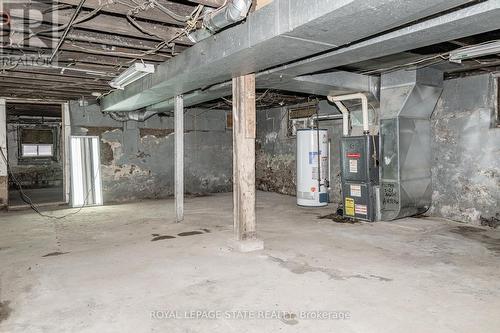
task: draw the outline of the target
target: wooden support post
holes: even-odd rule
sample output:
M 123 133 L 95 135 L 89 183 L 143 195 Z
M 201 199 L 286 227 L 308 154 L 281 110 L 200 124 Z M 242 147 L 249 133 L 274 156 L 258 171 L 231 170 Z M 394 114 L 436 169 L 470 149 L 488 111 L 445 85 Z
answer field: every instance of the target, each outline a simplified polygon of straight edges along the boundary
M 5 99 L 0 99 L 0 149 L 2 153 L 0 153 L 0 208 L 4 208 L 8 206 L 8 170 L 7 166 L 6 159 L 8 159 L 7 146 L 7 139 L 6 108 L 6 103 Z
M 233 190 L 234 212 L 234 229 L 236 241 L 235 243 L 239 250 L 245 252 L 262 249 L 263 245 L 262 241 L 257 240 L 256 233 L 255 196 L 255 148 L 256 126 L 255 83 L 255 74 L 241 76 L 233 79 Z
M 181 222 L 184 218 L 184 117 L 183 96 L 176 96 L 175 99 L 174 116 L 175 146 L 174 153 L 175 165 L 174 169 L 175 179 L 175 202 L 176 222 Z

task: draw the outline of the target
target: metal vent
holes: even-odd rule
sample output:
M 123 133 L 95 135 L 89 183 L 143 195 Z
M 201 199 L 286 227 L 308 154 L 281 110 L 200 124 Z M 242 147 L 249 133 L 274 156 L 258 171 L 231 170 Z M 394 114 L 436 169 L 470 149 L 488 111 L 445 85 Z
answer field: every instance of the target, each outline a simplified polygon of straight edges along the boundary
M 431 178 L 431 150 L 430 146 L 431 136 L 430 118 L 442 91 L 443 72 L 428 68 L 419 70 L 399 71 L 383 75 L 381 83 L 381 121 L 380 125 L 381 141 L 381 208 L 382 220 L 392 220 L 423 213 L 429 209 L 432 197 Z

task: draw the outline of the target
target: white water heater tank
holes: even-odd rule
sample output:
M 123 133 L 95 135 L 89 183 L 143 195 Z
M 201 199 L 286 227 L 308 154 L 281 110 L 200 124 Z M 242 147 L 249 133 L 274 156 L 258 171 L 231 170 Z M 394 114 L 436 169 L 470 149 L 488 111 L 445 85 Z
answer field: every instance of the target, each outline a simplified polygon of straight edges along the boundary
M 297 154 L 296 158 L 297 164 L 297 204 L 300 206 L 315 207 L 319 207 L 328 205 L 329 198 L 328 193 L 329 170 L 328 133 L 327 129 L 301 129 L 297 131 Z

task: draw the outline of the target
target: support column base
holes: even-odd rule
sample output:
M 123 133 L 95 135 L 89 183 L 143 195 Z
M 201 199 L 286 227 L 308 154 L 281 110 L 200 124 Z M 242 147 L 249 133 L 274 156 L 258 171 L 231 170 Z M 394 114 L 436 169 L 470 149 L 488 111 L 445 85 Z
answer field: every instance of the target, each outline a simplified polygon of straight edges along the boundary
M 264 248 L 264 241 L 259 239 L 245 240 L 243 241 L 232 239 L 228 242 L 229 247 L 233 249 L 235 251 L 244 253 L 257 251 L 265 249 Z

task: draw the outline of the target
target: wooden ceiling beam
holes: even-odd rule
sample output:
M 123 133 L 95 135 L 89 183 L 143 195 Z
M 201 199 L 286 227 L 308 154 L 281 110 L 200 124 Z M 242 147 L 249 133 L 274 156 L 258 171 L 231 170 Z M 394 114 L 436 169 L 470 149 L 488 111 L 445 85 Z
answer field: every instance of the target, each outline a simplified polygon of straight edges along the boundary
M 135 37 L 148 40 L 169 41 L 174 37 L 179 36 L 174 42 L 183 45 L 193 45 L 193 43 L 187 36 L 183 34 L 184 29 L 176 27 L 168 26 L 158 23 L 152 23 L 138 20 L 134 21 L 139 25 L 141 29 L 133 25 L 127 18 L 123 17 L 104 14 L 99 14 L 83 22 L 73 25 L 73 29 L 77 28 L 82 29 L 110 34 L 122 35 L 126 37 Z M 49 29 L 55 26 L 69 23 L 73 14 L 73 10 L 63 10 L 58 12 L 57 18 L 57 22 L 51 22 L 55 18 L 49 15 L 45 15 L 43 24 L 31 29 L 34 33 L 41 32 L 47 33 L 46 30 L 47 25 Z M 14 42 L 22 41 L 23 35 L 13 35 L 18 38 Z M 82 11 L 79 17 L 83 17 L 90 13 L 86 11 Z M 53 36 L 57 36 L 63 32 L 61 30 L 57 32 L 53 32 Z M 23 19 L 22 17 L 16 17 L 14 12 L 13 17 Z
M 116 46 L 133 49 L 144 50 L 150 50 L 156 48 L 160 42 L 156 41 L 145 40 L 140 38 L 128 37 L 106 33 L 90 31 L 85 31 L 74 29 L 67 35 L 67 40 L 73 41 L 86 42 L 102 45 Z M 180 45 L 176 45 L 174 50 L 176 54 L 183 51 L 188 47 Z M 170 48 L 163 48 L 160 52 L 172 54 Z
M 118 48 L 125 49 L 129 49 L 129 53 L 140 53 L 140 51 L 149 51 L 157 48 L 160 42 L 141 39 L 140 38 L 128 37 L 97 32 L 74 29 L 66 36 L 66 43 L 69 42 L 85 43 L 79 45 L 87 45 L 111 51 Z M 29 45 L 24 48 L 47 48 L 47 46 L 58 41 L 58 38 L 52 38 L 46 35 L 40 35 L 30 41 Z M 173 56 L 185 50 L 188 47 L 180 45 L 175 45 L 173 55 L 171 49 L 166 47 L 159 50 L 156 54 L 162 54 L 170 56 Z M 49 25 L 45 25 L 43 29 L 48 29 Z
M 77 24 L 73 27 L 112 34 L 117 34 L 127 36 L 156 40 L 169 40 L 175 36 L 182 33 L 183 29 L 175 27 L 171 27 L 160 24 L 155 24 L 138 20 L 137 23 L 144 29 L 153 34 L 148 34 L 144 33 L 138 29 L 126 19 L 127 18 L 103 14 L 99 14 L 91 19 Z M 58 15 L 59 24 L 65 24 L 69 22 L 73 11 L 61 11 Z M 191 45 L 194 43 L 185 36 L 178 37 L 175 42 L 184 45 Z M 87 12 L 82 12 L 79 17 L 89 13 Z
M 10 70 L 0 71 L 0 73 L 5 74 L 17 73 L 30 74 L 43 74 L 56 77 L 83 79 L 109 81 L 119 73 L 117 70 L 116 73 L 110 71 L 105 75 L 100 75 L 94 74 L 90 72 L 75 71 L 71 70 L 71 67 L 65 69 L 63 74 L 60 73 L 64 68 L 41 67 L 23 66 L 19 66 L 14 69 Z M 100 71 L 97 67 L 94 71 Z M 85 70 L 89 70 L 87 67 Z
M 0 90 L 4 91 L 3 87 L 7 90 L 26 90 L 36 92 L 42 92 L 46 93 L 57 92 L 74 95 L 91 95 L 92 92 L 97 90 L 91 89 L 86 89 L 82 87 L 65 87 L 64 84 L 57 85 L 51 86 L 45 86 L 41 87 L 34 84 L 32 85 L 25 85 L 20 88 L 11 85 L 7 82 L 2 81 L 0 84 Z M 97 89 L 102 91 L 104 89 Z M 111 89 L 106 90 L 112 90 Z
M 150 55 L 144 54 L 143 51 L 132 50 L 127 48 L 118 47 L 114 46 L 113 48 L 108 50 L 103 48 L 96 47 L 95 45 L 90 45 L 87 43 L 67 41 L 62 45 L 62 51 L 70 51 L 89 54 L 107 56 L 130 59 L 141 59 L 145 61 L 148 61 L 160 63 L 166 61 L 173 56 L 165 54 Z
M 73 25 L 71 29 L 79 28 L 94 31 L 102 32 L 108 34 L 115 34 L 127 36 L 131 36 L 151 40 L 167 40 L 182 32 L 182 28 L 165 25 L 161 23 L 151 23 L 139 20 L 136 21 L 142 28 L 154 34 L 148 34 L 143 32 L 129 22 L 127 18 L 120 16 L 116 16 L 99 13 L 83 22 Z M 56 16 L 49 13 L 44 14 L 42 24 L 30 27 L 32 32 L 35 33 L 69 23 L 75 10 L 73 9 L 59 10 Z M 175 42 L 190 45 L 194 44 L 185 36 L 180 38 Z M 20 19 L 24 20 L 25 18 L 21 16 L 21 12 L 16 11 L 11 13 L 12 19 Z M 77 18 L 81 18 L 86 16 L 91 12 L 82 10 Z M 12 36 L 18 38 L 13 41 L 18 43 L 17 39 L 27 37 L 24 35 L 14 35 Z M 54 37 L 62 33 L 64 29 L 53 32 Z
M 227 1 L 223 0 L 189 0 L 189 2 L 197 4 L 200 4 L 205 5 L 211 7 L 217 8 L 222 6 Z
M 86 92 L 74 93 L 70 93 L 62 91 L 41 91 L 34 89 L 10 88 L 2 88 L 0 91 L 0 95 L 3 97 L 9 97 L 37 99 L 42 99 L 49 100 L 55 98 L 55 97 L 64 99 L 65 100 L 77 99 L 83 97 L 90 97 L 95 98 L 92 95 Z
M 115 60 L 132 59 L 143 60 L 149 62 L 160 63 L 165 61 L 172 57 L 172 56 L 166 53 L 154 54 L 146 54 L 145 51 L 125 48 L 113 46 L 114 47 L 107 47 L 103 45 L 94 45 L 82 42 L 65 41 L 62 45 L 58 54 L 65 51 L 75 53 L 81 53 L 83 58 L 87 54 L 106 57 L 121 58 Z M 30 54 L 37 55 L 39 51 L 45 52 L 48 55 L 51 51 L 45 44 L 40 43 L 39 48 L 32 47 L 28 48 L 21 49 L 6 47 L 3 49 L 7 51 L 12 51 L 13 54 Z
M 2 76 L 1 82 L 10 84 L 14 87 L 18 86 L 27 87 L 31 86 L 40 87 L 40 89 L 46 89 L 46 87 L 81 87 L 85 90 L 93 90 L 91 91 L 106 89 L 112 89 L 106 84 L 100 84 L 96 83 L 82 82 L 67 80 L 61 81 L 63 80 L 46 80 L 30 79 L 11 77 L 6 77 Z
M 115 2 L 111 0 L 86 0 L 83 6 L 84 8 L 93 10 L 102 7 L 101 12 L 121 15 L 126 16 L 130 9 L 132 8 L 121 3 Z M 142 19 L 180 26 L 186 26 L 184 22 L 177 21 L 168 15 L 162 12 L 157 8 L 150 8 L 144 11 L 140 11 L 133 16 Z M 169 1 L 163 1 L 162 4 L 173 12 L 182 16 L 189 16 L 196 7 Z M 80 0 L 59 0 L 58 4 L 66 4 L 76 6 L 79 4 Z M 135 6 L 135 4 L 130 1 L 130 5 Z
M 66 75 L 62 75 L 55 73 L 50 74 L 32 73 L 27 72 L 9 71 L 11 72 L 1 73 L 0 71 L 0 76 L 2 80 L 14 78 L 20 80 L 28 80 L 54 82 L 74 82 L 93 85 L 100 86 L 108 86 L 109 79 L 101 79 L 91 78 L 77 77 Z
M 101 67 L 105 65 L 109 71 L 110 67 L 115 68 L 115 71 L 121 71 L 117 68 L 128 68 L 133 63 L 136 58 L 132 57 L 131 58 L 117 57 L 116 55 L 92 54 L 82 52 L 79 50 L 76 51 L 64 49 L 60 51 L 55 59 L 57 65 L 66 64 L 93 64 Z M 12 56 L 32 55 L 35 59 L 38 55 L 38 53 L 25 50 L 22 53 L 18 50 L 11 50 L 6 48 L 3 51 L 5 55 L 7 51 Z M 141 58 L 147 61 L 157 62 L 161 62 L 165 60 L 165 58 L 156 56 L 148 56 Z

